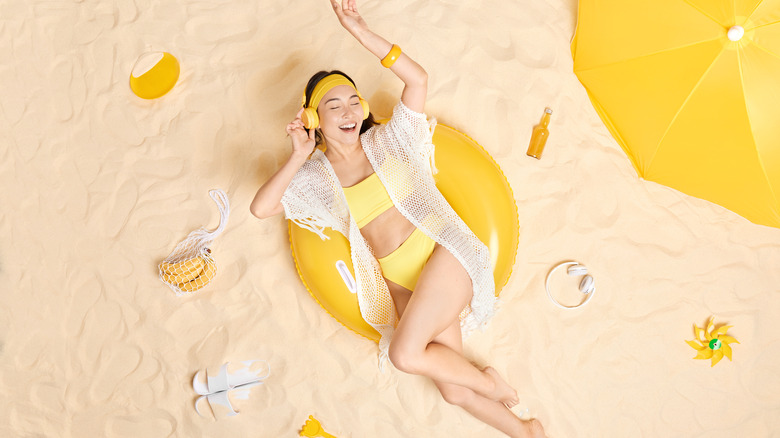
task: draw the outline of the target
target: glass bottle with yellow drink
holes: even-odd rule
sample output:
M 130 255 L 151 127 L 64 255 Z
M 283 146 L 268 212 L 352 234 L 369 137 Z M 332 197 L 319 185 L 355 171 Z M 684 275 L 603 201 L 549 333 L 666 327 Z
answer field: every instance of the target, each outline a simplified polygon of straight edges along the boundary
M 540 159 L 549 135 L 548 127 L 552 111 L 550 108 L 546 108 L 540 123 L 534 127 L 529 146 L 527 151 L 527 155 L 537 159 Z

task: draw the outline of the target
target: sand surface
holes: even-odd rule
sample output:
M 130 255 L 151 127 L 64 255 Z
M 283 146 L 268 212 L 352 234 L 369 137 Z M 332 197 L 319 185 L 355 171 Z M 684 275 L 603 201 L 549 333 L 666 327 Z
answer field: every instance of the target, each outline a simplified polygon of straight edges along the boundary
M 290 154 L 284 127 L 297 111 L 304 82 L 316 70 L 338 68 L 350 73 L 378 116 L 389 116 L 402 85 L 340 27 L 326 1 L 4 0 L 0 5 L 0 275 L 0 437 L 294 437 L 310 413 L 337 437 L 496 437 L 503 436 L 443 401 L 431 382 L 390 369 L 379 373 L 375 345 L 340 326 L 311 299 L 295 271 L 283 217 L 257 221 L 247 210 L 255 191 Z M 576 27 L 576 1 L 505 2 L 399 0 L 361 2 L 360 11 L 374 30 L 397 44 L 428 70 L 430 87 L 426 113 L 480 141 L 499 163 L 513 188 L 520 212 L 520 243 L 514 273 L 502 295 L 504 305 L 487 330 L 466 340 L 467 352 L 477 363 L 494 365 L 520 392 L 521 404 L 543 421 L 551 437 L 780 437 L 780 230 L 753 224 L 721 207 L 639 179 L 627 158 L 602 124 L 573 72 L 569 43 Z M 212 283 L 191 297 L 178 297 L 158 279 L 156 266 L 192 229 L 217 227 L 219 215 L 207 192 L 214 187 L 227 191 L 233 209 L 226 229 L 212 247 L 220 271 Z M 231 418 L 200 418 L 192 407 L 196 397 L 190 382 L 196 372 L 247 359 L 268 359 L 272 375 L 235 404 L 241 415 Z M 551 305 L 544 292 L 544 276 L 555 263 L 570 258 L 586 263 L 597 280 L 597 295 L 583 310 L 563 311 Z M 131 93 L 127 80 L 135 60 L 147 50 L 167 50 L 179 58 L 182 76 L 174 89 L 161 99 L 146 102 Z M 732 326 L 734 360 L 715 365 L 692 359 L 692 324 L 703 325 L 710 316 Z M 525 156 L 529 135 L 547 105 L 554 109 L 550 140 L 540 162 Z

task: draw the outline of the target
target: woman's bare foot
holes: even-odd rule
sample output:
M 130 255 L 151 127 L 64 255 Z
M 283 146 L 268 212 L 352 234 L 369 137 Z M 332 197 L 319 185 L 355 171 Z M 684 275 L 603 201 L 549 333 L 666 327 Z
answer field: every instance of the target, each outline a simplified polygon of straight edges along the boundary
M 510 408 L 516 405 L 519 401 L 517 394 L 517 391 L 502 379 L 497 371 L 493 368 L 488 366 L 482 371 L 493 381 L 493 389 L 484 395 L 488 398 L 502 403 Z
M 528 438 L 548 438 L 545 434 L 544 429 L 540 422 L 536 419 L 531 419 L 533 420 L 527 421 L 523 420 L 524 431 L 522 436 Z

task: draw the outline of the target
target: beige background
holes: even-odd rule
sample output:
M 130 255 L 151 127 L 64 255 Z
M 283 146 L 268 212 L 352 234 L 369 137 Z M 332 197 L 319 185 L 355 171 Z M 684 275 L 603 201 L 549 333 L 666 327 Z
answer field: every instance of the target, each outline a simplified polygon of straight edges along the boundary
M 289 253 L 285 221 L 280 217 L 259 221 L 247 212 L 254 191 L 290 153 L 283 126 L 295 115 L 305 81 L 318 69 L 340 68 L 352 75 L 377 116 L 389 116 L 402 84 L 341 29 L 326 1 L 205 0 L 6 0 L 0 3 L 0 284 L 0 435 L 24 437 L 293 437 L 311 413 L 338 437 L 394 437 L 501 436 L 458 409 L 446 404 L 426 379 L 376 369 L 376 346 L 345 329 L 314 302 L 300 282 Z M 605 129 L 572 71 L 569 43 L 575 28 L 577 4 L 572 0 L 532 2 L 395 0 L 362 2 L 359 9 L 375 31 L 395 42 L 427 69 L 431 78 L 427 114 L 472 136 L 494 156 L 513 186 L 520 213 L 520 245 L 513 276 L 502 294 L 504 305 L 488 329 L 466 341 L 471 358 L 494 365 L 521 392 L 521 403 L 544 422 L 551 437 L 755 437 L 780 436 L 780 230 L 753 224 L 723 208 L 638 179 L 627 158 Z M 218 211 L 206 192 L 214 187 L 226 190 L 233 205 L 228 227 L 212 247 L 220 272 L 211 284 L 192 297 L 178 298 L 157 278 L 156 266 L 191 229 L 217 227 Z M 216 370 L 222 362 L 268 358 L 272 375 L 236 405 L 241 415 L 217 421 L 196 416 L 190 380 L 197 370 Z M 597 295 L 584 309 L 566 312 L 553 307 L 543 292 L 544 275 L 553 264 L 565 259 L 580 259 L 596 275 Z M 129 92 L 128 75 L 137 57 L 147 50 L 168 50 L 180 59 L 183 74 L 173 91 L 157 101 L 143 101 Z M 733 324 L 734 359 L 711 367 L 683 342 L 713 314 L 718 322 Z M 554 109 L 550 140 L 540 162 L 525 156 L 529 135 L 547 105 Z

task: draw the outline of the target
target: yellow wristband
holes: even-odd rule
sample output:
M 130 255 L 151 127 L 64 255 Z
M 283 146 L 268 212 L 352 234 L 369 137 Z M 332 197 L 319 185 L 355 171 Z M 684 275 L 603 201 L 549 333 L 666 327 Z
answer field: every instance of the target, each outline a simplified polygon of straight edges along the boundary
M 397 44 L 393 44 L 391 49 L 387 55 L 381 60 L 381 65 L 389 69 L 398 59 L 402 53 L 401 49 Z

